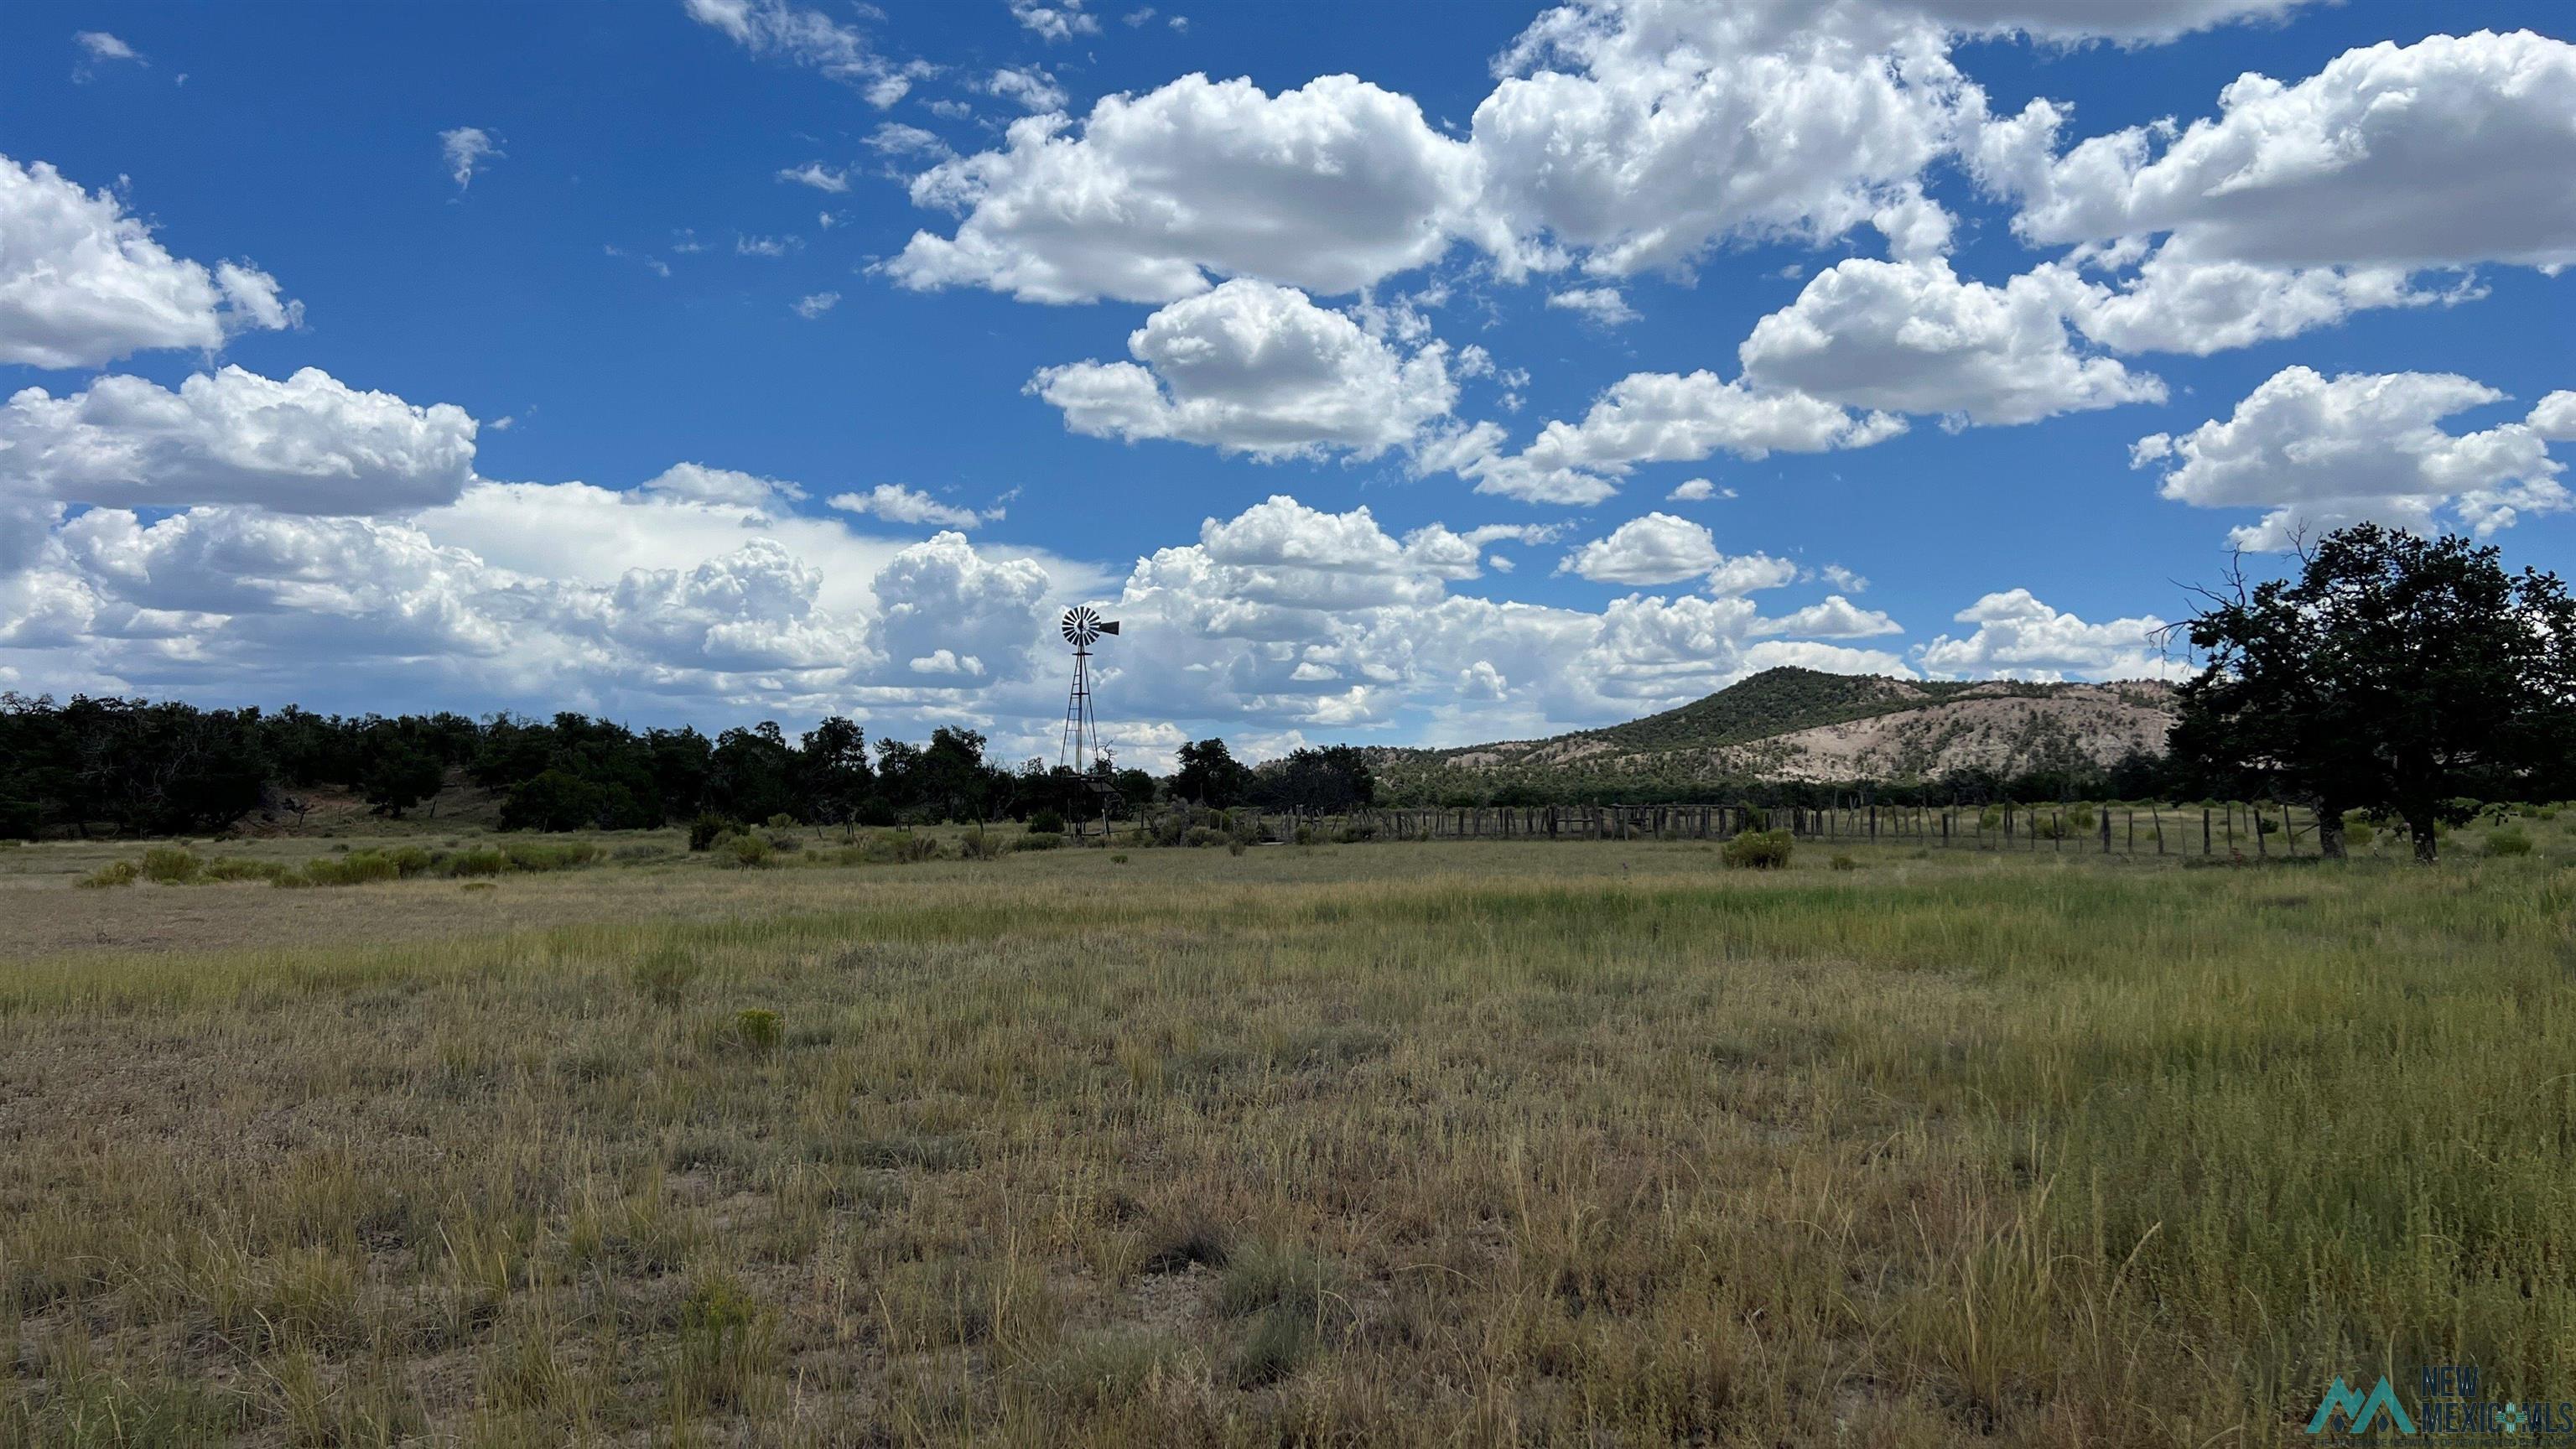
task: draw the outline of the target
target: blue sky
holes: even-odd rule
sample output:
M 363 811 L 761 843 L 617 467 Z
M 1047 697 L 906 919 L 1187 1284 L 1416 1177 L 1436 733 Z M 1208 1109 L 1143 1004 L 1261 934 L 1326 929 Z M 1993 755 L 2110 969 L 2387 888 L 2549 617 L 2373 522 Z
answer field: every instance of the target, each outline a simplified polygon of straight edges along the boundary
M 894 735 L 966 719 L 1013 753 L 1050 753 L 1063 695 L 1053 613 L 1087 599 L 1133 619 L 1099 685 L 1109 735 L 1145 763 L 1213 730 L 1265 751 L 1304 741 L 1460 742 L 1581 727 L 1670 706 L 1774 662 L 1871 672 L 2085 678 L 2169 670 L 2146 639 L 2229 554 L 2356 517 L 2484 531 L 2517 564 L 2570 565 L 2560 472 L 2576 429 L 2567 261 L 2576 248 L 2576 60 L 2560 6 L 2220 0 L 1748 0 L 1727 4 L 1161 6 L 673 0 L 669 3 L 228 8 L 17 3 L 0 16 L 0 504 L 0 686 L 352 710 L 589 708 L 643 723 L 853 714 Z

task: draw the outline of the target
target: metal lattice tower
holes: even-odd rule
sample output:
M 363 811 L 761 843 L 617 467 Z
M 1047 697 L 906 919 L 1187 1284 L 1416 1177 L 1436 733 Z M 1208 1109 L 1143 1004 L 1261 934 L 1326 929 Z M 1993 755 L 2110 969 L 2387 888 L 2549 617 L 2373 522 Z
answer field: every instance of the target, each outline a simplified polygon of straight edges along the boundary
M 1106 763 L 1107 756 L 1100 746 L 1088 673 L 1090 645 L 1103 635 L 1117 636 L 1121 626 L 1115 621 L 1104 620 L 1087 604 L 1067 611 L 1062 620 L 1062 633 L 1074 650 L 1074 666 L 1058 766 L 1069 766 L 1078 774 L 1087 775 Z

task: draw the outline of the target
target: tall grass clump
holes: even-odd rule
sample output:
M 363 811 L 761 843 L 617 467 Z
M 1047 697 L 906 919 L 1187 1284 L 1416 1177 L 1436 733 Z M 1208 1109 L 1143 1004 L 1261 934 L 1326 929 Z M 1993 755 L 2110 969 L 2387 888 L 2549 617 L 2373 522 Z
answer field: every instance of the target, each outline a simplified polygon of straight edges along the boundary
M 631 979 L 637 991 L 649 1002 L 664 1009 L 675 1009 L 685 1001 L 690 986 L 704 969 L 694 952 L 679 947 L 665 947 L 638 959 L 630 968 Z

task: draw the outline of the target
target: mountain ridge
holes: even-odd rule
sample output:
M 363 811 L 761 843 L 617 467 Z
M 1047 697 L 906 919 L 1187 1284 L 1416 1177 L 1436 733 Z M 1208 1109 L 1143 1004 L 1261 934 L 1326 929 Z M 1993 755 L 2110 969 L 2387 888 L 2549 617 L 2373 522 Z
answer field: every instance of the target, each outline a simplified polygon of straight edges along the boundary
M 1925 780 L 1975 772 L 2012 776 L 2053 769 L 2105 769 L 2132 755 L 2161 755 L 2174 715 L 2174 687 L 2161 681 L 2044 684 L 2010 680 L 1932 681 L 1832 674 L 1787 665 L 1758 673 L 1698 700 L 1629 722 L 1540 738 L 1437 749 L 1374 750 L 1377 770 L 1401 795 L 1421 796 L 1511 784 L 1690 784 Z

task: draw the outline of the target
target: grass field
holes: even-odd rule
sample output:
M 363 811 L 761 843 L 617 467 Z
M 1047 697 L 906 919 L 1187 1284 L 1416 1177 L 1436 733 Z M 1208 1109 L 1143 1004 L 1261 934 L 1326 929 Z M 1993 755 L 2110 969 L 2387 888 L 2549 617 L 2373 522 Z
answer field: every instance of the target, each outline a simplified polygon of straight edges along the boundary
M 45 845 L 0 854 L 0 1443 L 1207 1443 L 2255 1444 L 2296 1441 L 2327 1380 L 2473 1360 L 2497 1396 L 2576 1398 L 2576 882 L 2556 833 L 2528 857 L 2254 867 L 1855 849 L 1857 869 L 1726 872 L 1703 844 L 1406 844 L 1037 854 L 895 866 L 719 871 L 679 854 L 561 873 L 280 891 L 257 883 L 71 890 L 112 848 Z

